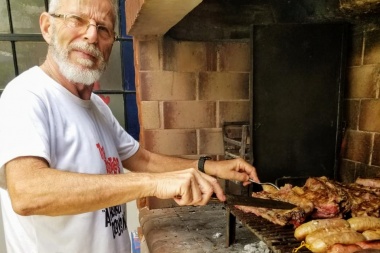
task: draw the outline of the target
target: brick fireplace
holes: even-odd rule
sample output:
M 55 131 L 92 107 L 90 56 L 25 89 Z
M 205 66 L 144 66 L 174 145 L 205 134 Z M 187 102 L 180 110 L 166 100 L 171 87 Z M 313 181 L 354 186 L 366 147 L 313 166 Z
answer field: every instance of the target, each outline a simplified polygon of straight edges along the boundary
M 250 24 L 344 22 L 350 24 L 348 58 L 343 110 L 344 120 L 346 124 L 340 161 L 339 176 L 343 182 L 352 182 L 357 176 L 368 177 L 380 176 L 380 89 L 379 85 L 380 63 L 380 21 L 378 17 L 378 4 L 374 1 L 307 1 L 249 1 L 245 0 L 231 1 L 224 0 L 180 1 L 173 6 L 173 1 L 146 0 L 134 2 L 126 1 L 127 23 L 128 32 L 134 36 L 136 87 L 141 130 L 140 137 L 140 144 L 149 150 L 160 153 L 190 158 L 195 158 L 205 154 L 210 155 L 217 159 L 224 159 L 224 149 L 222 131 L 223 121 L 250 121 L 249 79 L 251 66 L 250 58 L 249 29 Z M 166 21 L 162 24 L 158 23 L 159 18 Z

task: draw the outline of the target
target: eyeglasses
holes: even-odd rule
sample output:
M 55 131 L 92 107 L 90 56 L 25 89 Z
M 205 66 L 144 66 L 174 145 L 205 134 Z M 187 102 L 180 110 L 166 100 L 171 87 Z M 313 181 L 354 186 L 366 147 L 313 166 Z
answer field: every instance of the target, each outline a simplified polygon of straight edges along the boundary
M 89 19 L 75 15 L 76 14 L 53 14 L 55 13 L 49 15 L 55 18 L 62 18 L 65 26 L 71 29 L 75 29 L 79 32 L 85 32 L 88 30 L 89 26 L 94 26 L 96 29 L 99 37 L 103 40 L 107 42 L 114 41 L 116 40 L 115 32 L 111 29 L 103 25 L 95 24 L 91 24 Z

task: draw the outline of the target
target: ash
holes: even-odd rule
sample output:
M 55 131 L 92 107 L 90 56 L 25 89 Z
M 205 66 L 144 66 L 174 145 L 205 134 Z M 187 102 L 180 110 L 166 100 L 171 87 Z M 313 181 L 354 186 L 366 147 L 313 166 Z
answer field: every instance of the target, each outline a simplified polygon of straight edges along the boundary
M 272 253 L 272 252 L 268 247 L 263 241 L 259 241 L 257 242 L 245 245 L 243 250 L 242 253 Z

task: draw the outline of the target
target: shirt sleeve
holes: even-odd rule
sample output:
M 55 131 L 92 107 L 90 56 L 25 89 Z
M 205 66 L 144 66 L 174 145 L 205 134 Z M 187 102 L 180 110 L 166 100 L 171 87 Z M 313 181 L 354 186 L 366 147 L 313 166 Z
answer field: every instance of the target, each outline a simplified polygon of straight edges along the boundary
M 4 174 L 4 165 L 11 160 L 23 156 L 35 156 L 44 158 L 49 162 L 49 157 L 48 124 L 46 108 L 39 97 L 27 90 L 23 89 L 17 89 L 17 87 L 9 87 L 2 95 L 0 101 L 0 173 L 0 187 L 6 188 Z

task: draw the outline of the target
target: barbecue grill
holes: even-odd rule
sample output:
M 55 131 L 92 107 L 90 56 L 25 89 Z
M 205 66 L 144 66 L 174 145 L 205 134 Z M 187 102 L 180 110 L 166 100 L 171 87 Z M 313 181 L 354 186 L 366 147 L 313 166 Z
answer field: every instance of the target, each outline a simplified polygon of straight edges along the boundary
M 267 244 L 268 248 L 270 248 L 273 253 L 289 253 L 300 246 L 300 242 L 295 239 L 294 234 L 294 228 L 291 226 L 285 226 L 283 227 L 272 223 L 266 220 L 251 213 L 245 213 L 241 210 L 237 209 L 233 206 L 226 206 L 227 216 L 227 229 L 226 246 L 229 247 L 235 240 L 235 236 L 236 220 L 238 220 L 245 226 L 258 238 Z M 311 252 L 305 247 L 303 247 L 296 252 L 302 253 Z
M 227 142 L 228 133 L 224 127 L 224 135 L 226 159 L 231 157 L 229 150 L 231 143 L 240 146 L 238 156 L 244 159 L 249 158 L 251 163 L 256 167 L 260 180 L 275 183 L 279 186 L 290 184 L 294 186 L 302 186 L 308 177 L 326 176 L 336 180 L 339 174 L 338 165 L 342 137 L 344 132 L 344 126 L 341 113 L 342 99 L 346 53 L 346 40 L 342 39 L 346 36 L 347 28 L 344 24 L 314 24 L 304 25 L 290 24 L 284 25 L 276 24 L 272 25 L 252 25 L 251 40 L 252 63 L 250 95 L 251 111 L 248 138 L 242 125 L 241 142 Z M 226 246 L 231 245 L 235 239 L 235 228 L 237 219 L 256 236 L 267 244 L 274 253 L 288 253 L 299 247 L 301 243 L 294 238 L 294 226 L 279 226 L 251 213 L 246 213 L 231 206 L 227 206 L 227 231 Z M 246 189 L 227 181 L 226 192 L 248 196 Z M 304 246 L 297 252 L 311 252 Z M 321 41 L 321 37 L 330 39 Z

